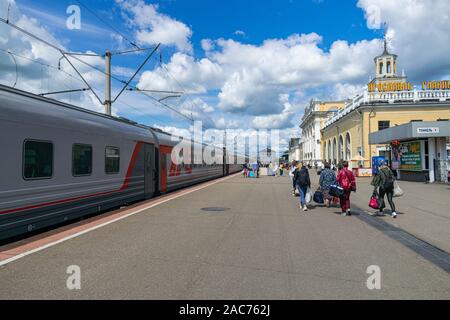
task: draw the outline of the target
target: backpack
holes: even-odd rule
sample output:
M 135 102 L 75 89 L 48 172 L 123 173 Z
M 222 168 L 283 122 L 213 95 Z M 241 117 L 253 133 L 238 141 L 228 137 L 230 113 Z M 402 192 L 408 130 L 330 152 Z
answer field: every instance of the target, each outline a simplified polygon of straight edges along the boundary
M 384 177 L 384 182 L 382 186 L 383 189 L 386 190 L 392 189 L 394 186 L 394 180 L 392 172 L 389 169 L 388 173 L 384 172 L 387 170 L 380 170 L 380 172 Z
M 341 187 L 345 190 L 350 190 L 351 186 L 351 182 L 345 170 L 344 171 L 343 169 L 344 175 L 340 182 Z
M 347 171 L 344 168 L 343 170 L 344 174 L 344 177 L 341 181 L 341 187 L 345 190 L 357 191 L 356 190 L 356 185 L 349 176 Z

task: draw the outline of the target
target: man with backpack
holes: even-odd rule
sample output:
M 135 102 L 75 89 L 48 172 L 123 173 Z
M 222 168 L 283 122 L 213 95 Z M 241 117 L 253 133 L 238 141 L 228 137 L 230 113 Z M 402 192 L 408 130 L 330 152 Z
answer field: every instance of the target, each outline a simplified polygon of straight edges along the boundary
M 344 216 L 351 215 L 350 204 L 350 195 L 352 191 L 356 192 L 356 183 L 355 178 L 352 171 L 348 170 L 348 161 L 343 161 L 339 166 L 339 171 L 336 179 L 339 184 L 344 190 L 344 195 L 340 199 L 340 204 L 343 217 Z
M 377 174 L 372 180 L 371 185 L 375 186 L 374 187 L 374 194 L 376 194 L 378 187 L 378 192 L 379 198 L 378 196 L 379 206 L 379 214 L 384 215 L 383 209 L 384 211 L 385 205 L 384 197 L 386 194 L 392 213 L 392 217 L 396 219 L 397 215 L 394 202 L 393 203 L 394 187 L 394 177 L 393 173 L 389 167 L 387 166 L 385 162 L 382 162 Z
M 308 210 L 305 199 L 308 187 L 311 185 L 309 173 L 307 168 L 306 165 L 301 164 L 300 163 L 294 173 L 294 182 L 295 184 L 298 188 L 300 195 L 300 208 L 304 210 L 302 211 L 306 211 Z

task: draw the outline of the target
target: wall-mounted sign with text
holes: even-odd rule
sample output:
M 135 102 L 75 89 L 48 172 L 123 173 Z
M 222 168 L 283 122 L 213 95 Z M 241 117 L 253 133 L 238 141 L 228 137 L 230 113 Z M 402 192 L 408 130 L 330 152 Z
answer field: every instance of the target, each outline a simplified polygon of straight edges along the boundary
M 384 92 L 407 91 L 411 91 L 414 87 L 408 82 L 386 82 L 382 83 L 368 83 L 368 92 Z M 444 80 L 440 81 L 422 81 L 422 90 L 450 90 L 450 80 Z
M 405 142 L 401 144 L 399 148 L 400 152 L 399 156 L 400 164 L 399 170 L 418 171 L 422 171 L 421 152 L 421 141 L 413 141 L 411 142 Z
M 368 91 L 371 92 L 377 92 L 375 91 L 382 92 L 405 91 L 411 91 L 412 87 L 411 83 L 407 82 L 387 82 L 383 83 L 379 83 L 377 84 L 373 83 L 369 83 L 368 86 Z
M 417 128 L 417 133 L 420 134 L 435 134 L 439 133 L 439 127 L 423 127 L 421 128 Z
M 450 81 L 448 80 L 445 80 L 441 81 L 426 81 L 422 82 L 422 90 L 446 90 L 450 89 Z

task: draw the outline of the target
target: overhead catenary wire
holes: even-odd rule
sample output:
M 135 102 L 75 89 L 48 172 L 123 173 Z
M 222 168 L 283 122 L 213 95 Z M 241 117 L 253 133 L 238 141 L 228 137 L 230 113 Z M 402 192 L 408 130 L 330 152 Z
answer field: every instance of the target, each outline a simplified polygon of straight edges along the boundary
M 153 50 L 155 48 L 153 47 L 149 48 L 140 48 L 128 50 L 120 51 L 111 52 L 112 55 L 119 55 L 131 53 L 145 51 Z
M 141 48 L 132 41 L 121 32 L 108 23 L 103 19 L 99 16 L 92 10 L 80 1 L 78 0 L 75 1 L 88 11 L 93 15 L 100 21 L 111 29 L 117 34 L 119 35 L 134 47 L 141 49 Z
M 81 89 L 75 89 L 65 90 L 50 92 L 42 93 L 38 95 L 42 96 L 58 94 L 65 93 L 77 92 L 90 90 L 87 88 L 83 88 Z
M 68 72 L 65 71 L 58 67 L 51 65 L 48 64 L 38 60 L 27 57 L 17 53 L 13 52 L 10 50 L 8 50 L 0 48 L 0 51 L 4 52 L 13 56 L 27 60 L 31 62 L 39 64 L 39 65 L 48 67 L 61 72 L 71 79 L 74 79 L 80 82 L 83 82 L 80 78 L 76 77 Z M 75 92 L 83 92 L 89 90 L 86 88 L 82 88 L 84 89 L 78 89 L 68 90 L 60 92 L 53 92 L 52 94 L 62 93 L 66 92 L 70 93 Z M 142 113 L 142 111 L 123 101 L 119 101 L 117 102 L 123 104 L 138 112 Z M 38 95 L 44 96 L 48 94 L 49 93 L 42 93 Z M 63 85 L 69 89 L 70 89 L 70 86 L 67 86 L 64 82 Z M 94 89 L 99 90 L 96 86 L 92 86 Z M 165 121 L 162 121 L 167 124 L 169 124 Z
M 96 88 L 89 85 L 89 84 L 75 67 L 67 56 L 69 56 L 74 59 L 106 75 L 106 72 L 84 61 L 53 44 L 48 41 L 43 39 L 12 23 L 8 20 L 6 20 L 0 17 L 0 21 L 21 32 L 36 40 L 41 42 L 56 50 L 60 52 L 65 60 L 69 62 L 69 63 L 84 83 L 88 86 L 91 91 L 101 104 L 104 104 L 92 88 Z M 156 98 L 141 91 L 136 87 L 129 84 L 127 86 L 135 89 L 142 94 L 150 98 L 165 107 L 171 110 L 190 121 L 194 121 L 192 117 L 193 116 L 189 117 L 167 104 L 157 99 Z M 111 78 L 124 84 L 126 84 L 126 82 L 110 74 Z M 140 49 L 137 45 L 136 47 Z
M 198 105 L 195 102 L 190 96 L 187 92 L 187 91 L 181 83 L 176 79 L 162 62 L 162 59 L 160 59 L 160 65 L 173 80 L 178 84 L 192 104 L 191 107 L 191 118 L 193 118 L 192 111 L 194 105 L 197 109 L 200 109 Z
M 191 122 L 195 120 L 191 117 L 189 117 L 175 109 L 169 105 L 160 101 L 154 97 L 150 95 L 146 94 L 138 88 L 129 84 L 126 86 L 133 88 L 133 91 L 136 91 L 152 99 L 183 117 L 187 119 Z M 98 71 L 106 75 L 107 74 L 105 71 L 98 68 L 76 57 L 71 57 L 82 63 L 97 70 Z M 126 84 L 126 82 L 113 75 L 109 75 L 111 76 L 111 78 L 124 84 Z
M 79 80 L 77 81 L 82 81 L 82 80 L 67 72 L 57 67 L 47 64 L 35 59 L 30 58 L 8 50 L 0 48 L 0 51 L 10 54 L 10 55 L 18 57 L 35 63 L 40 64 L 40 65 L 49 67 L 62 72 L 74 79 Z
M 134 78 L 140 71 L 147 62 L 152 56 L 156 50 L 160 47 L 160 45 L 159 43 L 156 47 L 149 55 L 139 67 L 136 71 L 125 84 L 124 86 L 114 99 L 112 102 L 115 102 L 117 99 L 122 93 L 129 85 Z

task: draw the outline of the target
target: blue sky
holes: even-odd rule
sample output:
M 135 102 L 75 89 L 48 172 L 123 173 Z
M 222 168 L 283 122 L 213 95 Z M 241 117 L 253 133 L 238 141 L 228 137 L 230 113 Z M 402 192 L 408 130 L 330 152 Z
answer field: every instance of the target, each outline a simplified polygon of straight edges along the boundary
M 399 71 L 404 69 L 411 82 L 418 83 L 424 80 L 450 79 L 450 63 L 448 57 L 450 42 L 450 5 L 448 1 L 432 0 L 300 0 L 213 0 L 98 0 L 94 1 L 80 0 L 82 30 L 70 30 L 66 28 L 67 6 L 80 4 L 75 0 L 17 0 L 12 2 L 11 20 L 25 28 L 70 51 L 104 53 L 105 48 L 115 51 L 133 47 L 114 31 L 111 26 L 141 47 L 153 47 L 161 41 L 162 65 L 157 53 L 136 78 L 133 85 L 146 89 L 186 91 L 183 97 L 164 100 L 171 106 L 186 116 L 203 121 L 207 127 L 222 129 L 281 129 L 287 143 L 287 138 L 300 135 L 298 125 L 305 107 L 311 99 L 346 99 L 362 92 L 373 73 L 373 58 L 381 53 L 384 24 L 389 37 L 389 49 L 399 55 Z M 175 132 L 179 128 L 188 128 L 191 122 L 140 94 L 126 92 L 113 107 L 114 113 L 150 125 L 156 125 Z M 61 72 L 45 70 L 42 66 L 30 64 L 19 58 L 19 87 L 36 92 L 72 87 L 77 88 L 85 85 Z M 0 49 L 7 49 L 53 66 L 57 65 L 59 54 L 29 39 L 18 37 L 5 26 L 0 24 Z M 125 80 L 145 58 L 145 54 L 113 56 L 113 74 Z M 56 97 L 101 112 L 101 106 L 90 93 Z M 104 75 L 80 65 L 81 72 L 103 97 Z M 11 58 L 7 56 L 0 65 L 5 70 L 13 70 Z M 86 59 L 98 68 L 103 69 L 104 58 Z M 3 74 L 1 83 L 10 83 L 14 76 L 11 71 Z M 5 16 L 8 0 L 0 0 L 0 15 Z M 114 91 L 120 90 L 121 83 L 113 81 Z M 63 71 L 73 74 L 68 66 L 63 65 Z M 38 73 L 46 79 L 36 79 Z
M 315 32 L 324 37 L 320 47 L 326 50 L 334 40 L 346 40 L 350 42 L 366 39 L 373 39 L 381 36 L 381 32 L 367 28 L 363 10 L 356 6 L 357 1 L 351 0 L 243 0 L 214 1 L 208 0 L 164 0 L 162 1 L 147 1 L 147 3 L 157 4 L 160 12 L 168 15 L 188 25 L 193 31 L 192 39 L 196 56 L 203 56 L 200 44 L 201 40 L 207 38 L 215 39 L 222 38 L 231 38 L 251 44 L 261 44 L 265 39 L 278 38 L 285 38 L 296 33 L 306 33 Z M 71 4 L 78 4 L 77 1 L 65 0 L 20 0 L 16 3 L 26 13 L 39 19 L 45 24 L 50 25 L 50 31 L 66 40 L 70 39 L 70 48 L 77 51 L 90 50 L 101 52 L 106 48 L 113 49 L 116 45 L 110 38 L 100 34 L 89 34 L 75 30 L 69 30 L 62 25 L 51 25 L 50 19 L 55 17 L 66 18 L 65 9 Z M 98 0 L 92 1 L 80 0 L 80 2 L 96 13 L 100 17 L 118 29 L 129 38 L 133 38 L 133 32 L 126 23 L 121 15 L 120 9 L 114 0 Z M 81 7 L 82 21 L 110 32 L 114 32 L 90 12 Z M 47 20 L 44 15 L 39 15 L 37 11 L 49 15 Z M 236 34 L 235 31 L 243 31 L 246 35 Z

